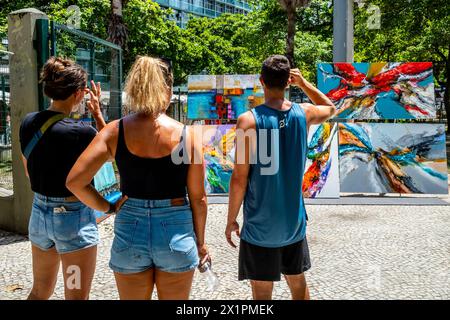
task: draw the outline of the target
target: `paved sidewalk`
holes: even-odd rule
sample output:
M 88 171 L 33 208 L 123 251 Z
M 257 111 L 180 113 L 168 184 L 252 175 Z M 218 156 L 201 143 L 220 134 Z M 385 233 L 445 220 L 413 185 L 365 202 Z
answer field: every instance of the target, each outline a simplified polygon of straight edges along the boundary
M 313 266 L 307 273 L 312 299 L 450 299 L 450 207 L 446 206 L 414 207 L 408 206 L 308 206 L 309 221 L 308 236 Z M 221 284 L 218 291 L 211 293 L 204 290 L 204 286 L 197 273 L 192 292 L 192 299 L 251 299 L 251 292 L 248 282 L 237 282 L 237 251 L 227 245 L 223 232 L 227 214 L 225 205 L 211 205 L 208 220 L 207 238 L 214 261 L 214 268 L 220 279 Z M 0 231 L 0 299 L 25 299 L 31 287 L 31 253 L 29 241 L 24 237 L 6 233 Z M 98 264 L 90 299 L 118 299 L 113 275 L 108 267 L 109 251 L 112 239 L 113 218 L 101 224 L 101 243 L 99 247 Z M 275 285 L 274 299 L 290 299 L 286 283 L 283 281 Z M 53 299 L 63 299 L 62 275 L 60 275 Z

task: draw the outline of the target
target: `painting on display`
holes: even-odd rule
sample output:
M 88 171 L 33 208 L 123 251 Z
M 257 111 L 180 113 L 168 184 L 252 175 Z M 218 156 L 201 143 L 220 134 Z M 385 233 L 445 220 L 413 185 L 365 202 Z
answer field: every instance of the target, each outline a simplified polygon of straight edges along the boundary
M 339 179 L 338 132 L 336 123 L 323 123 L 325 124 L 311 126 L 309 130 L 308 139 L 307 160 L 304 173 L 302 190 L 305 198 L 338 198 L 340 190 Z
M 207 194 L 227 194 L 229 190 L 229 184 L 234 166 L 235 146 L 235 125 L 210 125 L 203 127 L 203 151 L 205 163 L 205 186 Z
M 427 194 L 447 194 L 448 190 L 445 133 L 445 128 L 443 124 L 434 124 L 412 123 L 403 124 L 387 123 L 340 123 L 339 128 L 339 147 L 341 192 L 384 193 Z
M 227 119 L 236 119 L 244 112 L 264 102 L 264 96 L 262 87 L 259 81 L 259 75 L 193 75 L 188 77 L 188 119 L 208 119 L 212 120 Z
M 188 119 L 216 119 L 217 112 L 216 111 L 217 81 L 216 75 L 190 75 L 188 78 Z
M 237 119 L 239 115 L 247 111 L 248 110 L 264 103 L 264 93 L 258 75 L 225 75 L 224 77 L 223 104 L 220 106 L 224 112 L 226 112 L 228 119 Z
M 336 118 L 343 119 L 432 119 L 436 117 L 436 112 L 433 77 L 433 67 L 431 62 L 408 62 L 406 63 L 324 63 L 318 64 L 318 88 L 324 93 L 336 104 L 337 110 Z
M 113 165 L 111 162 L 106 162 L 96 174 L 94 177 L 94 185 L 97 191 L 110 203 L 114 203 L 120 199 L 122 195 L 119 189 L 119 185 L 116 177 Z M 110 216 L 101 211 L 94 210 L 94 215 L 95 213 L 97 223 L 101 222 Z

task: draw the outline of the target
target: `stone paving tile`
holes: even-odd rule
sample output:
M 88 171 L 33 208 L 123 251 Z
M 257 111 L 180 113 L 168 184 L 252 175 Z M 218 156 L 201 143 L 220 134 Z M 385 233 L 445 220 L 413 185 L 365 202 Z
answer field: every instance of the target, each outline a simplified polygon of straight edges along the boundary
M 307 274 L 312 299 L 450 299 L 450 207 L 350 206 L 308 206 L 307 211 L 309 216 L 308 235 L 313 267 Z M 220 288 L 214 292 L 206 292 L 204 283 L 198 273 L 195 277 L 191 297 L 196 300 L 211 299 L 251 299 L 250 283 L 237 281 L 237 263 L 238 251 L 227 244 L 223 235 L 227 212 L 225 205 L 210 205 L 207 232 L 207 239 L 213 259 L 213 270 L 217 273 L 220 280 Z M 26 237 L 0 231 L 0 299 L 25 299 L 30 289 L 32 280 L 30 243 Z M 114 220 L 110 218 L 100 225 L 101 242 L 98 252 L 98 262 L 90 299 L 119 299 L 113 275 L 108 266 Z M 290 293 L 284 280 L 275 284 L 274 299 L 290 299 Z M 52 299 L 64 299 L 61 273 Z

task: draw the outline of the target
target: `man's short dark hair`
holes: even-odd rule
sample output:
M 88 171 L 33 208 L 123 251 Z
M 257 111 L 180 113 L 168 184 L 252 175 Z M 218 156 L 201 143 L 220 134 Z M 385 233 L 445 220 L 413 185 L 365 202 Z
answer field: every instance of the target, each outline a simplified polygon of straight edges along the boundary
M 272 55 L 264 61 L 261 72 L 261 76 L 263 81 L 267 88 L 272 89 L 277 89 L 284 90 L 287 86 L 290 75 L 290 71 L 291 67 L 288 58 L 282 55 Z

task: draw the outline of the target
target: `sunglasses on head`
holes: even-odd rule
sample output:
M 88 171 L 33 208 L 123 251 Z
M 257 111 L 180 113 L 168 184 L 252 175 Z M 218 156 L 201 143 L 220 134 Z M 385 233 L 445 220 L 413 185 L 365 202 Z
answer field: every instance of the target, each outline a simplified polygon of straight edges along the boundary
M 169 68 L 169 72 L 172 72 L 173 68 L 172 60 L 168 58 L 164 57 L 160 57 L 160 60 L 167 64 L 167 65 Z

